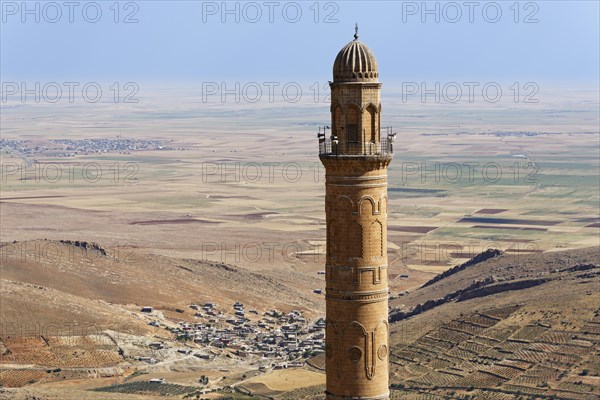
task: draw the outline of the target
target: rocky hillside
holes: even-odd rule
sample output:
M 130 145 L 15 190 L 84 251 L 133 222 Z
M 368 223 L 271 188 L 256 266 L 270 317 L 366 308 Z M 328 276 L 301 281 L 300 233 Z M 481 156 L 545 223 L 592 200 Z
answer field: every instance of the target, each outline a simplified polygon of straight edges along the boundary
M 600 397 L 600 247 L 560 252 L 517 255 L 491 250 L 429 281 L 417 289 L 391 300 L 390 373 L 392 399 L 422 400 L 463 399 L 596 399 Z M 301 308 L 318 312 L 324 299 L 310 296 L 297 287 L 282 284 L 277 279 L 230 265 L 121 252 L 84 242 L 50 242 L 53 250 L 35 258 L 47 241 L 8 244 L 2 247 L 2 307 L 0 311 L 4 329 L 18 327 L 29 321 L 83 321 L 99 325 L 117 321 L 128 326 L 141 323 L 130 310 L 141 305 L 152 305 L 166 314 L 191 302 L 213 301 L 226 303 L 241 300 L 258 308 Z M 9 398 L 66 398 L 60 388 L 27 385 L 23 390 L 4 393 Z M 292 400 L 323 400 L 323 386 L 318 385 L 277 393 L 274 398 Z M 9 346 L 0 347 L 6 361 L 12 356 L 7 349 L 27 346 L 34 350 L 20 354 L 32 359 L 47 356 L 35 352 L 35 344 L 41 349 L 54 343 L 22 343 L 15 337 L 6 339 Z M 324 355 L 310 359 L 307 369 L 317 372 L 323 369 Z M 103 358 L 121 356 L 121 351 L 108 342 Z M 126 398 L 121 396 L 93 393 L 90 398 Z M 91 392 L 82 383 L 75 399 Z M 36 380 L 34 375 L 49 372 L 33 370 L 24 379 Z
M 187 259 L 179 259 L 142 253 L 134 248 L 105 249 L 97 244 L 83 241 L 60 241 L 37 240 L 33 241 L 4 243 L 0 249 L 1 258 L 0 271 L 2 290 L 2 304 L 0 315 L 5 327 L 34 323 L 46 326 L 58 323 L 73 322 L 96 327 L 100 330 L 109 329 L 142 330 L 146 329 L 137 318 L 132 318 L 126 310 L 148 305 L 165 312 L 188 308 L 191 303 L 213 302 L 229 306 L 238 300 L 258 309 L 277 308 L 286 311 L 297 308 L 315 312 L 322 308 L 321 299 L 310 290 L 303 290 L 281 283 L 272 277 L 231 265 Z
M 393 398 L 426 399 L 596 399 L 600 393 L 600 248 L 521 256 L 495 254 L 461 268 L 393 301 L 391 347 Z

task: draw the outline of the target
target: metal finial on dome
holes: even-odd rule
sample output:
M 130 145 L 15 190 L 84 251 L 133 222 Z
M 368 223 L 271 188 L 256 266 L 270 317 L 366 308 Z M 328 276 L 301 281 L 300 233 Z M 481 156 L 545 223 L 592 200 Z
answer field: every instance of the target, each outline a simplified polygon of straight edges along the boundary
M 358 35 L 358 25 L 356 22 L 355 27 L 355 32 L 354 36 L 355 40 L 357 40 L 359 36 Z

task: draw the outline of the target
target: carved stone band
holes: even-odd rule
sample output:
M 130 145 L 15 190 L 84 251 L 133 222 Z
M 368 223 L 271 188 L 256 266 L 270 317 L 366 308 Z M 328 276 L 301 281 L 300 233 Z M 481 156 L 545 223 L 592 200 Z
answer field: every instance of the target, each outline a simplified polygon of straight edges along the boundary
M 339 301 L 354 301 L 368 303 L 380 302 L 384 301 L 388 299 L 388 288 L 379 291 L 361 292 L 352 292 L 334 291 L 330 289 L 327 290 L 326 297 L 328 299 Z

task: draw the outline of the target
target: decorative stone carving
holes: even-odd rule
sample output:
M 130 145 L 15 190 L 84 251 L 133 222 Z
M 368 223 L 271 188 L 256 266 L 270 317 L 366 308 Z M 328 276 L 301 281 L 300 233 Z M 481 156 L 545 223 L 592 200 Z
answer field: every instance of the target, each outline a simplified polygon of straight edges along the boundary
M 378 357 L 382 362 L 386 358 L 388 353 L 388 349 L 387 345 L 383 344 L 381 345 L 380 345 L 377 352 Z
M 362 349 L 356 346 L 352 346 L 348 351 L 348 355 L 350 360 L 354 363 L 358 363 L 362 357 Z
M 374 200 L 371 196 L 364 196 L 359 200 L 358 205 L 359 215 L 374 215 L 378 214 L 378 212 L 375 201 Z

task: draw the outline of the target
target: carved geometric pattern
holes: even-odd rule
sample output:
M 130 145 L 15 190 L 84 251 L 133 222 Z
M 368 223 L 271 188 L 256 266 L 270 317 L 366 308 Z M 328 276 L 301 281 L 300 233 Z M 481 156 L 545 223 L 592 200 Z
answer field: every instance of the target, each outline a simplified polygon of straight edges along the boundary
M 374 285 L 380 284 L 382 279 L 383 270 L 387 269 L 387 266 L 378 266 L 376 267 L 358 267 L 354 268 L 354 276 L 353 283 L 358 286 L 363 285 L 363 273 L 371 273 L 371 283 Z
M 365 303 L 371 303 L 382 302 L 387 300 L 389 296 L 387 288 L 386 290 L 370 293 L 365 294 L 357 293 L 339 293 L 332 291 L 326 293 L 326 299 L 332 300 L 345 301 L 349 301 Z
M 367 342 L 368 335 L 363 325 L 357 321 L 351 321 L 346 327 L 344 334 L 346 346 L 350 360 L 356 363 L 362 358 L 363 354 L 367 354 L 368 350 L 368 340 Z M 361 357 L 357 357 L 359 353 Z
M 375 376 L 377 362 L 377 358 L 383 361 L 387 355 L 388 350 L 386 344 L 387 332 L 387 321 L 382 321 L 376 326 L 374 330 L 367 332 L 363 325 L 357 321 L 352 321 L 345 329 L 344 334 L 348 357 L 353 363 L 357 363 L 364 358 L 364 369 L 366 378 L 372 380 Z
M 328 216 L 327 243 L 327 249 L 328 257 L 332 260 L 344 261 L 360 259 L 363 258 L 363 242 L 364 238 L 362 225 L 355 220 L 352 222 L 353 216 L 357 214 L 355 204 L 351 198 L 345 195 L 338 195 L 335 199 L 332 207 Z M 372 210 L 375 210 L 375 202 L 371 199 Z
M 341 196 L 337 196 L 334 202 L 334 206 L 333 213 L 336 214 L 344 219 L 346 218 L 353 212 L 354 204 L 349 197 L 344 195 L 339 195 Z
M 376 207 L 375 202 L 371 196 L 363 196 L 359 201 L 359 214 L 362 215 L 374 215 L 378 214 Z
M 383 195 L 379 200 L 379 206 L 378 204 L 379 209 L 379 213 L 387 214 L 387 204 L 388 198 L 387 200 L 387 195 Z
M 387 320 L 383 320 L 378 323 L 373 332 L 373 335 L 376 341 L 379 345 L 377 348 L 377 357 L 382 361 L 384 361 L 388 354 L 389 350 L 387 346 L 388 329 L 389 329 Z
M 388 351 L 388 349 L 386 345 L 384 344 L 382 345 L 380 345 L 378 350 L 377 353 L 379 359 L 383 361 L 387 355 Z
M 362 357 L 362 349 L 356 346 L 352 346 L 348 351 L 348 355 L 350 360 L 354 363 L 358 363 Z
M 376 341 L 374 332 L 370 332 L 370 339 L 371 339 L 369 355 L 365 358 L 365 370 L 367 379 L 371 380 L 374 378 L 375 374 L 376 361 L 375 358 L 375 349 Z
M 371 260 L 375 260 L 383 257 L 383 227 L 382 223 L 378 219 L 370 224 L 368 232 L 367 244 L 371 244 L 368 247 L 370 250 L 366 258 Z

